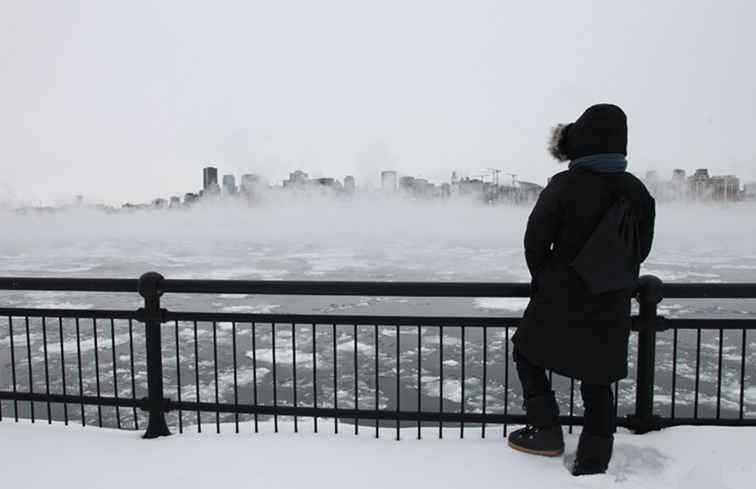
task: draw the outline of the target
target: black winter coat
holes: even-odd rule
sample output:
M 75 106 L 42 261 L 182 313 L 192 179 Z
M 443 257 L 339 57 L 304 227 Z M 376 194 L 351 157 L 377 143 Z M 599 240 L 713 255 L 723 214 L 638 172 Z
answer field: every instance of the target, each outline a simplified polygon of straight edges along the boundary
M 532 363 L 560 374 L 594 384 L 608 384 L 627 376 L 628 339 L 631 325 L 630 312 L 633 290 L 629 289 L 593 295 L 586 288 L 581 279 L 569 265 L 581 249 L 619 193 L 627 197 L 640 219 L 639 231 L 641 262 L 648 256 L 652 244 L 655 215 L 655 202 L 641 182 L 629 172 L 601 173 L 575 168 L 556 174 L 541 194 L 529 218 L 524 240 L 526 261 L 532 277 L 533 290 L 523 320 L 513 338 L 514 347 Z

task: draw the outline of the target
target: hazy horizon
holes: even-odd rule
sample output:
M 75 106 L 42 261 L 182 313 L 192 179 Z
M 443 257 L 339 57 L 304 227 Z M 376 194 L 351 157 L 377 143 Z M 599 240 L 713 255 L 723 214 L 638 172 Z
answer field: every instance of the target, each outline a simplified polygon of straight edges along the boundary
M 753 69 L 756 5 L 745 0 L 609 3 L 596 0 L 564 3 L 387 1 L 374 4 L 336 0 L 317 2 L 222 2 L 211 5 L 181 1 L 112 3 L 67 0 L 59 2 L 7 2 L 0 6 L 0 127 L 0 204 L 57 204 L 81 194 L 89 201 L 113 204 L 144 201 L 199 190 L 202 166 L 213 165 L 222 173 L 263 173 L 276 183 L 298 168 L 316 177 L 355 175 L 359 185 L 378 184 L 380 170 L 391 169 L 439 182 L 448 180 L 453 170 L 472 175 L 486 168 L 498 168 L 542 185 L 547 177 L 563 169 L 545 151 L 549 130 L 555 123 L 572 121 L 592 103 L 612 102 L 624 107 L 629 119 L 629 169 L 639 175 L 655 168 L 666 179 L 674 168 L 709 168 L 712 174 L 736 174 L 745 182 L 756 180 L 756 157 L 750 141 L 756 122 L 756 73 Z

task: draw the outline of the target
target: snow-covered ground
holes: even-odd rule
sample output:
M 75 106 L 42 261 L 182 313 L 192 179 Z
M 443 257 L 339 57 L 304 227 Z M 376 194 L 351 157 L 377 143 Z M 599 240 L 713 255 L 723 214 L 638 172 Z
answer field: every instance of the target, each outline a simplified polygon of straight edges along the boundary
M 139 432 L 58 425 L 4 422 L 0 423 L 0 479 L 6 488 L 92 487 L 127 488 L 179 487 L 183 489 L 220 487 L 287 488 L 435 488 L 506 488 L 529 489 L 582 488 L 747 489 L 756 481 L 756 428 L 680 427 L 640 436 L 621 431 L 616 438 L 614 457 L 608 474 L 575 478 L 568 474 L 567 466 L 575 452 L 578 434 L 566 435 L 566 457 L 550 459 L 523 454 L 509 449 L 498 430 L 482 440 L 471 431 L 460 441 L 457 429 L 449 429 L 439 441 L 436 429 L 428 429 L 425 439 L 417 441 L 414 430 L 405 430 L 401 442 L 394 441 L 395 431 L 387 428 L 380 439 L 373 438 L 371 429 L 356 437 L 344 429 L 340 435 L 307 432 L 293 433 L 289 426 L 283 425 L 280 433 L 234 434 L 228 426 L 223 434 L 183 434 L 155 440 L 142 440 Z

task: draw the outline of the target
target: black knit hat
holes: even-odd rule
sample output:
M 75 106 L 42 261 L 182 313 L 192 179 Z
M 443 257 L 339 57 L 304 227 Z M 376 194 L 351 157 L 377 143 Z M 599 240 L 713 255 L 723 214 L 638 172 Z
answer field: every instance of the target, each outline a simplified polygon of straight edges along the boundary
M 559 125 L 554 128 L 549 146 L 550 153 L 560 161 L 571 160 L 590 155 L 606 153 L 618 153 L 627 155 L 627 119 L 625 113 L 618 106 L 610 104 L 599 104 L 589 107 L 575 122 L 564 125 Z

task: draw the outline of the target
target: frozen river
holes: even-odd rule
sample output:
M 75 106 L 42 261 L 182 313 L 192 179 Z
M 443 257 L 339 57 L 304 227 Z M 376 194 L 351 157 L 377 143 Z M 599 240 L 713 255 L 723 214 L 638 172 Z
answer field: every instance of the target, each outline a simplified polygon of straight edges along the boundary
M 348 204 L 304 202 L 248 209 L 236 207 L 107 215 L 95 211 L 77 210 L 54 215 L 22 216 L 1 213 L 0 274 L 7 276 L 134 277 L 153 269 L 170 278 L 299 280 L 479 281 L 528 282 L 521 241 L 529 209 L 461 204 L 410 204 L 386 201 L 359 201 Z M 756 282 L 756 206 L 659 205 L 655 245 L 642 273 L 653 273 L 668 282 Z M 520 315 L 525 305 L 525 300 L 484 298 L 459 300 L 371 297 L 187 296 L 175 294 L 164 297 L 164 307 L 181 310 L 339 314 Z M 400 331 L 401 409 L 415 409 L 419 359 L 423 408 L 437 410 L 442 388 L 445 410 L 459 409 L 462 394 L 460 373 L 461 347 L 459 328 L 444 328 L 444 359 L 438 358 L 439 328 L 423 328 L 420 359 L 417 353 L 417 327 Z M 237 340 L 237 391 L 240 401 L 249 402 L 253 393 L 253 356 L 259 402 L 271 403 L 271 326 L 257 324 L 253 354 L 251 324 L 229 325 L 217 324 L 219 398 L 223 401 L 233 401 L 232 344 Z M 215 381 L 211 324 L 198 325 L 199 390 L 195 387 L 193 324 L 180 324 L 165 328 L 166 375 L 175 398 L 177 382 L 175 336 L 177 330 L 183 400 L 214 401 Z M 0 297 L 3 307 L 134 308 L 141 306 L 137 295 L 42 292 L 4 292 Z M 500 412 L 505 404 L 518 411 L 521 400 L 513 367 L 508 380 L 504 376 L 506 341 L 513 331 L 493 330 L 488 338 L 487 412 Z M 131 347 L 127 322 L 97 323 L 100 371 L 111 372 L 114 358 L 119 395 L 131 396 Z M 76 393 L 79 385 L 75 323 L 51 321 L 46 328 L 52 390 L 61 390 L 60 350 L 63 343 L 67 387 Z M 756 301 L 663 301 L 660 311 L 670 317 L 756 317 Z M 701 354 L 699 416 L 713 416 L 717 403 L 719 332 L 704 332 Z M 723 334 L 722 414 L 736 415 L 740 392 L 741 332 Z M 695 333 L 681 332 L 677 370 L 676 415 L 691 415 L 696 364 Z M 337 396 L 340 406 L 351 407 L 354 401 L 353 325 L 335 326 L 338 362 Z M 388 408 L 396 404 L 396 330 L 387 327 L 379 329 L 379 402 Z M 474 411 L 482 408 L 481 380 L 483 345 L 480 331 L 469 331 L 465 351 L 465 410 Z M 361 359 L 357 380 L 360 408 L 375 406 L 374 330 L 366 327 L 357 329 L 357 349 Z M 316 331 L 319 405 L 333 403 L 333 326 L 321 324 Z M 299 403 L 312 404 L 312 325 L 295 325 Z M 291 325 L 277 326 L 278 402 L 292 402 L 293 365 Z M 672 332 L 659 335 L 657 400 L 663 413 L 670 409 Z M 83 364 L 81 381 L 85 392 L 96 392 L 93 325 L 85 320 L 80 329 Z M 39 320 L 31 320 L 30 347 L 34 389 L 44 388 L 44 339 Z M 27 342 L 23 317 L 13 321 L 18 389 L 28 389 Z M 0 318 L 0 389 L 10 388 L 8 318 Z M 748 360 L 745 386 L 746 414 L 756 415 L 756 366 Z M 627 412 L 634 398 L 631 380 L 619 385 L 620 412 Z M 134 325 L 134 361 L 137 373 L 143 370 L 141 325 Z M 569 380 L 555 378 L 563 408 L 569 405 Z M 113 393 L 112 374 L 99 379 L 102 393 Z M 136 376 L 137 396 L 143 397 L 147 379 Z M 756 354 L 756 334 L 747 339 L 748 355 Z M 115 411 L 103 409 L 106 424 L 115 424 Z M 444 365 L 444 386 L 439 383 L 439 361 Z M 12 412 L 11 403 L 3 401 L 3 415 Z M 185 413 L 184 424 L 196 423 L 194 416 Z M 87 410 L 88 420 L 96 419 L 96 408 Z M 125 425 L 133 421 L 121 410 Z M 54 408 L 54 417 L 62 417 L 61 408 Z

